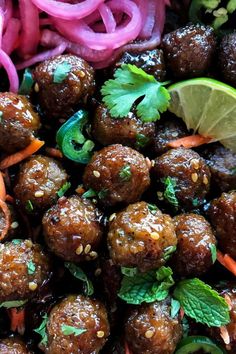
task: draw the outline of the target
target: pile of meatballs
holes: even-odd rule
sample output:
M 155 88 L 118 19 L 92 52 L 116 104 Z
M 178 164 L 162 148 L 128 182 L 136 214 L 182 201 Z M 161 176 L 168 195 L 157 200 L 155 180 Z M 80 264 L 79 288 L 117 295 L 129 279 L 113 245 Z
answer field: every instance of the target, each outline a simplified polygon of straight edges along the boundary
M 172 267 L 176 279 L 188 277 L 200 277 L 219 290 L 221 295 L 230 299 L 231 306 L 230 311 L 231 321 L 227 326 L 229 341 L 225 344 L 218 328 L 205 328 L 190 322 L 190 333 L 206 334 L 222 345 L 230 353 L 236 353 L 236 283 L 233 277 L 218 264 L 213 264 L 211 249 L 215 246 L 221 251 L 236 259 L 236 155 L 218 143 L 209 144 L 195 150 L 182 148 L 169 149 L 168 142 L 189 135 L 186 127 L 180 119 L 168 113 L 163 114 L 159 122 L 144 123 L 136 116 L 135 107 L 125 119 L 115 119 L 110 116 L 109 111 L 101 102 L 100 88 L 105 79 L 112 77 L 114 71 L 124 63 L 135 64 L 161 81 L 168 79 L 175 81 L 192 77 L 213 76 L 236 87 L 236 33 L 228 34 L 219 41 L 211 27 L 191 24 L 166 34 L 159 48 L 140 53 L 124 53 L 110 69 L 95 73 L 92 67 L 82 59 L 69 54 L 61 55 L 41 63 L 32 70 L 34 85 L 30 95 L 24 96 L 6 92 L 0 92 L 0 153 L 2 158 L 23 149 L 36 137 L 44 139 L 46 143 L 44 148 L 19 164 L 4 171 L 7 193 L 12 197 L 8 204 L 11 215 L 11 224 L 6 236 L 0 245 L 0 303 L 25 301 L 24 307 L 25 315 L 24 330 L 13 333 L 9 320 L 9 310 L 0 307 L 0 353 L 27 354 L 31 353 L 66 354 L 124 354 L 126 344 L 132 354 L 173 354 L 183 334 L 183 322 L 181 316 L 171 317 L 170 296 L 163 301 L 136 306 L 129 306 L 119 299 L 117 294 L 121 283 L 121 267 L 136 268 L 141 272 L 157 269 L 166 264 Z M 63 123 L 81 108 L 89 112 L 90 122 L 87 130 L 89 136 L 96 144 L 95 152 L 87 165 L 76 164 L 63 157 L 52 157 L 48 152 L 47 147 L 56 147 L 56 132 Z M 72 275 L 66 267 L 68 263 L 81 267 L 93 283 L 94 293 L 90 296 L 84 292 L 83 283 Z M 72 69 L 62 83 L 53 83 L 53 74 L 58 65 L 65 61 L 69 62 Z M 174 179 L 178 208 L 174 207 L 165 197 L 165 183 L 166 178 Z M 44 329 L 46 340 L 40 342 L 41 338 L 36 332 L 46 315 L 47 319 Z M 79 336 L 72 332 L 66 333 L 62 326 L 79 326 L 83 331 Z M 62 198 L 58 196 L 58 192 L 69 181 L 71 186 Z M 167 250 L 175 246 L 175 251 L 168 261 L 165 255 Z M 0 233 L 5 225 L 4 214 L 0 211 Z M 91 199 L 85 192 L 93 190 Z M 128 169 L 128 175 L 120 173 Z

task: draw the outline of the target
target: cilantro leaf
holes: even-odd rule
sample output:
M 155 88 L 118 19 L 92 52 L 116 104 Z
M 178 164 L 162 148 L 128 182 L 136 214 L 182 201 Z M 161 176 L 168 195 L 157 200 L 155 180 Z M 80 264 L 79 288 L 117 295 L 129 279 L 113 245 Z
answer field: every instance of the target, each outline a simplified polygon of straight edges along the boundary
M 175 187 L 176 189 L 176 183 L 175 179 L 170 177 L 165 177 L 167 178 L 163 178 L 161 181 L 165 186 L 164 197 L 169 203 L 177 209 L 179 205 L 178 200 L 176 196 L 176 192 Z
M 17 308 L 22 306 L 26 304 L 28 300 L 17 300 L 19 301 L 15 300 L 17 301 L 7 301 L 0 304 L 0 308 L 3 307 L 8 309 L 11 308 Z
M 133 268 L 121 267 L 121 273 L 126 276 L 128 277 L 132 277 L 136 275 L 138 273 L 138 269 L 137 268 Z
M 212 258 L 212 260 L 213 264 L 214 264 L 217 258 L 217 249 L 215 245 L 213 244 L 211 244 L 210 247 Z
M 71 186 L 71 183 L 69 182 L 65 182 L 62 187 L 58 190 L 57 194 L 60 199 L 70 188 Z
M 47 332 L 46 332 L 48 320 L 48 315 L 45 313 L 43 316 L 43 320 L 39 327 L 35 329 L 34 328 L 34 332 L 38 333 L 41 337 L 41 339 L 40 344 L 43 345 L 47 345 L 48 339 Z
M 93 294 L 94 292 L 93 284 L 92 283 L 88 278 L 87 276 L 81 268 L 74 264 L 69 262 L 65 262 L 65 266 L 70 272 L 74 277 L 84 282 L 85 286 L 85 294 L 89 296 Z
M 30 92 L 34 83 L 34 81 L 32 75 L 32 71 L 28 68 L 26 68 L 23 75 L 23 79 L 19 89 L 19 94 L 23 95 L 27 95 L 31 93 Z
M 68 75 L 71 70 L 72 67 L 71 66 L 66 60 L 58 65 L 57 66 L 54 72 L 53 79 L 53 83 L 62 83 L 64 80 Z
M 115 79 L 106 81 L 101 90 L 103 97 L 103 101 L 109 109 L 112 117 L 117 118 L 126 117 L 131 110 L 132 106 L 139 100 L 139 102 L 136 107 L 137 115 L 145 122 L 150 122 L 158 120 L 160 118 L 160 114 L 167 110 L 170 100 L 170 96 L 167 89 L 163 85 L 166 83 L 161 83 L 156 80 L 154 76 L 147 74 L 146 72 L 134 65 L 128 64 L 123 64 L 114 74 Z
M 29 275 L 35 274 L 34 273 L 36 269 L 35 263 L 33 261 L 29 261 L 27 264 L 27 270 Z
M 171 268 L 162 266 L 158 271 L 153 270 L 146 273 L 140 273 L 140 272 L 133 276 L 129 276 L 125 275 L 122 281 L 120 290 L 118 296 L 123 300 L 130 304 L 138 305 L 144 302 L 149 303 L 155 301 L 160 301 L 164 299 L 168 296 L 169 289 L 174 283 L 172 276 L 173 272 L 172 272 Z
M 78 336 L 87 331 L 88 330 L 84 329 L 76 328 L 76 327 L 63 324 L 61 326 L 62 333 L 65 335 L 69 335 L 73 334 L 74 336 Z
M 171 317 L 174 318 L 178 315 L 180 308 L 181 307 L 179 301 L 172 298 L 171 301 Z
M 130 165 L 126 165 L 122 167 L 119 173 L 119 177 L 120 177 L 122 181 L 129 181 L 131 179 L 132 175 L 131 169 Z
M 187 279 L 179 282 L 174 291 L 174 296 L 180 303 L 183 308 L 186 315 L 194 319 L 198 322 L 208 325 L 209 327 L 213 326 L 218 327 L 225 325 L 230 322 L 229 312 L 229 308 L 225 300 L 214 290 L 208 285 L 196 278 L 192 279 Z

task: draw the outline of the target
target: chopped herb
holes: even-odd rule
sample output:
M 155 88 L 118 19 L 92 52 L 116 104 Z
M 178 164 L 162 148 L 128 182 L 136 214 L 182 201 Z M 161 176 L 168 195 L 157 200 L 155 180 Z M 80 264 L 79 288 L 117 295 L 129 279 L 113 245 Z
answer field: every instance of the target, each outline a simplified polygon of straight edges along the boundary
M 167 178 L 163 178 L 161 181 L 164 185 L 165 186 L 165 190 L 163 194 L 165 199 L 174 207 L 175 207 L 177 210 L 179 205 L 178 200 L 176 196 L 176 192 L 175 187 L 176 189 L 176 183 L 175 179 L 170 177 L 165 177 Z
M 11 241 L 14 245 L 18 245 L 22 243 L 24 241 L 21 239 L 14 239 Z
M 97 193 L 98 198 L 101 199 L 105 199 L 106 198 L 108 194 L 108 190 L 106 189 L 102 189 L 101 191 Z
M 32 202 L 29 200 L 26 202 L 26 206 L 25 207 L 28 212 L 32 212 L 34 209 Z
M 231 171 L 233 175 L 236 174 L 236 167 L 235 167 L 231 169 Z
M 212 260 L 213 264 L 214 264 L 217 258 L 217 249 L 215 245 L 213 244 L 211 244 L 210 247 L 212 258 Z
M 180 308 L 181 307 L 179 301 L 172 298 L 171 301 L 171 317 L 174 318 L 178 315 Z
M 0 121 L 1 123 L 3 117 L 3 113 L 4 112 L 0 111 Z
M 84 194 L 83 192 L 82 198 L 87 198 L 85 199 L 97 197 L 97 192 L 94 190 L 90 188 L 90 189 L 85 192 Z
M 94 292 L 93 284 L 92 283 L 88 278 L 87 276 L 81 268 L 74 264 L 69 262 L 65 262 L 65 266 L 70 272 L 74 277 L 84 282 L 85 286 L 85 294 L 89 296 L 93 294 Z
M 65 182 L 62 187 L 61 187 L 57 193 L 58 197 L 60 198 L 70 189 L 71 185 L 71 183 L 69 182 Z
M 111 117 L 118 118 L 126 117 L 129 113 L 133 105 L 139 100 L 139 102 L 136 107 L 137 115 L 145 122 L 150 122 L 158 120 L 160 118 L 160 114 L 166 111 L 168 107 L 170 99 L 170 95 L 164 85 L 167 83 L 161 83 L 156 80 L 154 76 L 148 74 L 140 68 L 134 65 L 128 64 L 123 64 L 121 68 L 117 69 L 114 75 L 114 79 L 106 81 L 101 90 L 103 97 L 103 101 L 110 111 Z
M 78 336 L 87 331 L 88 330 L 84 329 L 76 328 L 76 327 L 63 324 L 61 326 L 62 333 L 65 335 L 71 335 L 73 334 L 74 336 Z
M 121 267 L 121 272 L 124 276 L 125 275 L 129 277 L 132 277 L 136 275 L 138 273 L 138 269 L 137 268 L 133 268 Z
M 21 300 L 17 301 L 17 300 L 15 301 L 7 301 L 0 304 L 0 308 L 3 307 L 8 309 L 11 308 L 16 308 L 21 307 L 26 304 L 28 300 Z
M 40 325 L 37 329 L 34 329 L 34 332 L 38 333 L 41 337 L 41 341 L 40 344 L 43 345 L 47 345 L 48 339 L 47 333 L 46 330 L 48 328 L 46 328 L 48 321 L 48 315 L 46 314 L 44 314 L 42 323 Z
M 190 331 L 190 327 L 188 319 L 187 319 L 185 315 L 182 320 L 183 335 L 183 339 L 184 338 L 188 336 Z
M 172 277 L 173 272 L 172 272 L 171 268 L 162 266 L 158 271 L 153 270 L 146 273 L 138 273 L 133 277 L 125 275 L 122 280 L 121 287 L 118 296 L 123 300 L 130 304 L 138 305 L 144 302 L 148 303 L 156 301 L 160 301 L 164 299 L 168 296 L 170 287 L 175 283 Z
M 53 82 L 56 83 L 62 83 L 64 80 L 68 75 L 72 68 L 70 64 L 66 61 L 65 61 L 61 63 L 56 67 L 56 68 L 54 72 L 53 78 Z
M 152 204 L 148 204 L 148 208 L 150 212 L 154 215 L 155 215 L 158 209 L 156 205 Z
M 27 264 L 27 266 L 28 274 L 31 275 L 35 273 L 36 267 L 34 262 L 33 261 L 29 261 Z
M 124 166 L 123 166 L 119 173 L 119 177 L 120 177 L 122 181 L 129 181 L 131 179 L 132 175 L 131 169 L 130 165 L 126 165 Z
M 137 134 L 136 137 L 136 147 L 139 148 L 143 148 L 149 143 L 150 139 L 143 134 Z
M 19 89 L 19 94 L 23 95 L 27 95 L 31 93 L 30 92 L 33 86 L 34 82 L 32 75 L 32 71 L 28 68 L 24 70 L 23 79 Z
M 194 319 L 198 322 L 210 326 L 219 327 L 228 324 L 230 320 L 229 313 L 229 308 L 224 298 L 222 297 L 214 290 L 208 285 L 196 278 L 192 279 L 187 279 L 179 282 L 176 287 L 174 291 L 174 296 L 180 303 L 186 315 Z
M 199 206 L 199 199 L 198 198 L 194 198 L 192 201 L 192 205 L 195 207 Z
M 164 258 L 165 261 L 168 261 L 174 252 L 176 251 L 177 247 L 175 246 L 169 246 L 169 247 L 165 249 L 163 258 Z

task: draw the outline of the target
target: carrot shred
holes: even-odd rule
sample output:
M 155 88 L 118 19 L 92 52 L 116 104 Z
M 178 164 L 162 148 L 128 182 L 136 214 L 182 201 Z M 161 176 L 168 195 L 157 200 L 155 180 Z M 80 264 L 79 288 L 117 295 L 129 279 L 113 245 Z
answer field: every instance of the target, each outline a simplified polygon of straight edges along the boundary
M 0 171 L 0 200 L 5 201 L 6 199 L 6 190 L 4 180 L 3 175 Z
M 183 308 L 181 306 L 180 311 L 180 319 L 182 320 L 184 317 L 185 313 Z
M 197 147 L 201 145 L 209 143 L 211 140 L 211 138 L 202 136 L 203 135 L 190 135 L 192 136 L 187 136 L 176 140 L 170 141 L 167 145 L 172 148 L 176 148 L 180 147 L 191 148 Z
M 41 141 L 37 139 L 34 139 L 26 148 L 18 152 L 7 157 L 0 162 L 0 170 L 5 169 L 18 163 L 30 156 L 36 152 L 44 145 L 44 141 Z
M 11 195 L 7 194 L 6 195 L 6 199 L 5 200 L 10 203 L 13 204 L 14 204 L 15 200 L 14 199 Z
M 48 155 L 55 158 L 62 159 L 63 157 L 63 155 L 59 149 L 53 148 L 46 148 L 46 151 Z
M 132 354 L 130 350 L 126 341 L 125 342 L 125 354 Z
M 221 253 L 218 249 L 217 254 L 217 258 L 218 262 L 222 264 L 222 265 L 236 276 L 236 261 L 231 257 L 227 254 L 225 254 Z
M 85 192 L 85 190 L 82 185 L 79 185 L 75 190 L 76 193 L 80 196 L 84 194 Z
M 16 332 L 16 330 L 19 334 L 23 335 L 25 331 L 25 309 L 11 308 L 12 309 L 8 309 L 8 314 L 10 318 L 11 324 L 11 331 Z

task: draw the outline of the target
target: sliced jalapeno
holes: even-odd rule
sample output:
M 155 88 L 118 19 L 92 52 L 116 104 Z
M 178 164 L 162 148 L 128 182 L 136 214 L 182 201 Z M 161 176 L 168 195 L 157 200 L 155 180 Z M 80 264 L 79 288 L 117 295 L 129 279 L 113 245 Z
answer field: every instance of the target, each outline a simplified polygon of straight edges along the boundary
M 177 347 L 175 354 L 192 354 L 199 351 L 199 350 L 203 350 L 205 353 L 214 354 L 225 354 L 226 352 L 212 341 L 212 340 L 207 337 L 203 336 L 189 336 L 182 340 Z

